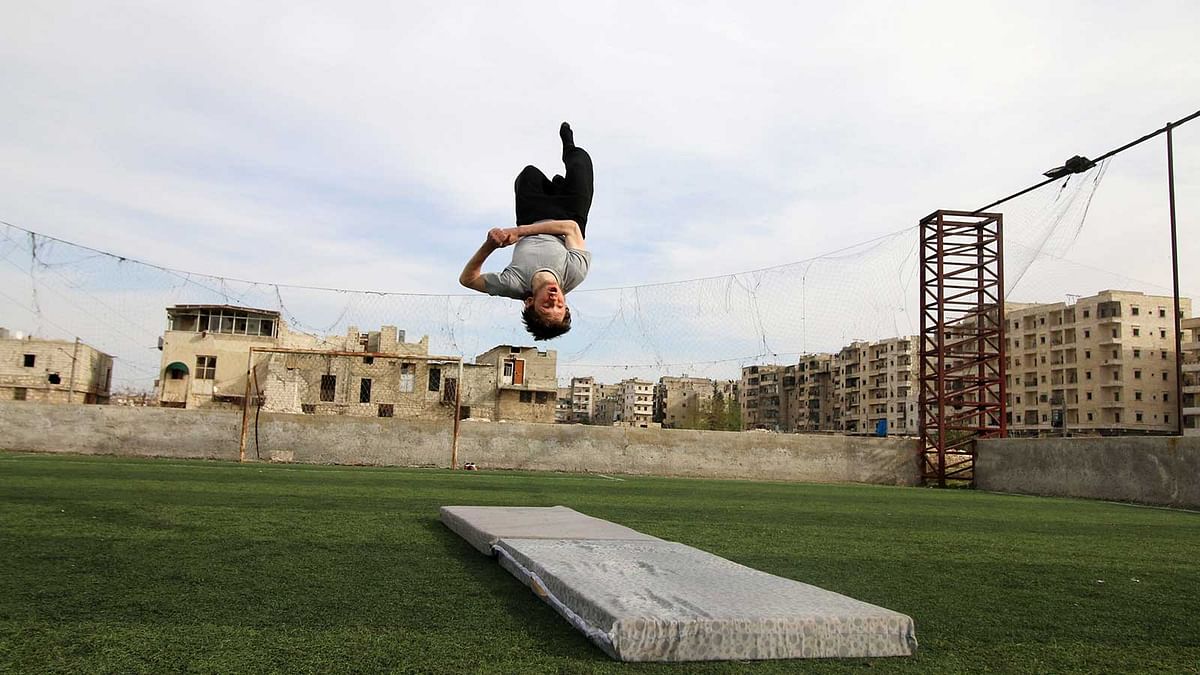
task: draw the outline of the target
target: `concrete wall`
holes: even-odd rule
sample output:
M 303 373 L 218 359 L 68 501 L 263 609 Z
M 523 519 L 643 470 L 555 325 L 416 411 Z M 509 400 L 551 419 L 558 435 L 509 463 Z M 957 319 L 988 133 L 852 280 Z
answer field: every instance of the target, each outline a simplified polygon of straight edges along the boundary
M 1135 502 L 1176 507 L 1200 508 L 1200 437 L 1107 437 L 1091 438 L 998 439 L 981 441 L 976 461 L 976 484 L 981 489 L 1039 495 L 1077 497 Z
M 919 480 L 915 440 L 817 436 L 463 421 L 458 457 L 487 469 L 515 469 L 732 478 L 915 485 Z M 236 460 L 241 414 L 226 411 L 102 406 L 65 406 L 0 402 L 0 448 L 7 450 Z M 451 423 L 414 420 L 263 414 L 258 424 L 262 458 L 288 462 L 423 466 L 449 465 Z M 255 457 L 252 430 L 248 456 Z

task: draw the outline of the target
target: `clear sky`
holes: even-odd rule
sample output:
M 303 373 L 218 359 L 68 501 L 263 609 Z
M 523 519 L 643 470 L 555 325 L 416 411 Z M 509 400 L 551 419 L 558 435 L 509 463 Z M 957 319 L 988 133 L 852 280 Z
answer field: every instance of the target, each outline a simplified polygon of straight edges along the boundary
M 801 260 L 910 226 L 937 208 L 974 208 L 1029 184 L 1073 154 L 1095 155 L 1200 108 L 1200 2 L 916 2 L 912 3 L 710 2 L 375 2 L 293 2 L 8 2 L 0 22 L 0 219 L 56 237 L 190 271 L 283 283 L 409 292 L 458 293 L 457 274 L 488 228 L 512 222 L 512 178 L 527 163 L 559 171 L 557 125 L 567 119 L 596 162 L 596 196 L 588 231 L 595 264 L 586 285 L 596 288 L 725 274 Z M 1081 264 L 1169 288 L 1164 147 L 1160 139 L 1113 160 L 1079 239 L 1062 254 Z M 1183 291 L 1200 289 L 1200 127 L 1200 120 L 1175 132 Z M 1015 300 L 1061 301 L 1063 292 L 1092 293 L 1116 283 L 1102 276 L 1068 290 L 1045 283 L 1014 293 Z

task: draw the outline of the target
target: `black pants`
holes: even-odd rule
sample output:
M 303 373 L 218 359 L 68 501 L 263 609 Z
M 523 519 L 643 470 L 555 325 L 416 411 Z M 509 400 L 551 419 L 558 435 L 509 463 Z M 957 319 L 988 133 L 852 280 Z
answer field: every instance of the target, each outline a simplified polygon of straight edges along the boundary
M 524 225 L 543 220 L 572 220 L 578 223 L 581 231 L 586 235 L 586 224 L 593 197 L 593 168 L 591 159 L 586 151 L 577 146 L 564 151 L 565 176 L 556 175 L 553 179 L 548 179 L 543 172 L 533 166 L 526 166 L 520 173 L 515 182 L 516 225 Z

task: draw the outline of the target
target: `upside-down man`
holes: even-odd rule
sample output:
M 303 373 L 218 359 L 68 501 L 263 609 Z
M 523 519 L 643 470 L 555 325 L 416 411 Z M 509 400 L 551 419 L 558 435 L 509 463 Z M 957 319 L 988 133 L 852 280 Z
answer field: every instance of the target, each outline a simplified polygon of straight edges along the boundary
M 564 296 L 579 285 L 588 274 L 591 258 L 585 246 L 585 231 L 593 195 L 593 166 L 588 152 L 574 145 L 571 127 L 565 121 L 560 127 L 565 175 L 549 179 L 536 167 L 526 166 L 515 180 L 516 227 L 491 229 L 485 241 L 464 267 L 459 280 L 462 285 L 477 291 L 524 301 L 522 316 L 526 327 L 536 340 L 552 339 L 570 330 L 571 316 Z M 515 244 L 511 264 L 500 273 L 482 273 L 482 265 L 493 251 Z

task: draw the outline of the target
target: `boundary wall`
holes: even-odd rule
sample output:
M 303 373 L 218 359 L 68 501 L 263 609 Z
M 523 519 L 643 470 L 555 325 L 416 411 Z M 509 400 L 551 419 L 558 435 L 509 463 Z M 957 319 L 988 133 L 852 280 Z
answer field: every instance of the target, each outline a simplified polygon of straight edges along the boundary
M 1200 508 L 1200 437 L 1096 437 L 1021 439 L 1019 438 L 980 440 L 975 466 L 977 488 L 987 490 L 1047 496 L 1074 497 L 1133 502 L 1181 508 Z
M 818 482 L 846 482 L 912 486 L 920 483 L 918 443 L 915 439 L 653 429 L 472 421 L 460 425 L 459 462 L 473 462 L 484 469 L 510 469 Z M 4 402 L 0 404 L 0 450 L 230 460 L 237 461 L 241 422 L 241 412 Z M 261 460 L 306 463 L 448 467 L 450 458 L 451 423 L 443 421 L 261 413 L 257 426 Z M 256 459 L 255 428 L 251 426 L 246 457 Z

